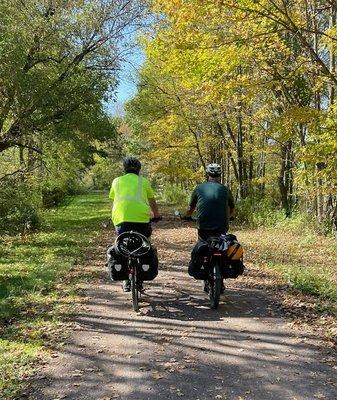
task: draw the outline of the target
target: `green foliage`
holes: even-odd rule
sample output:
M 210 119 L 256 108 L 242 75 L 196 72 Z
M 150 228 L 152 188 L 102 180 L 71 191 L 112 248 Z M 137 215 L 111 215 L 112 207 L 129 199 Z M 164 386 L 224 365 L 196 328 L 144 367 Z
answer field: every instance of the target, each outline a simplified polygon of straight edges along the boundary
M 257 228 L 251 229 L 247 228 L 240 230 L 234 229 L 245 250 L 245 261 L 259 269 L 267 268 L 279 272 L 282 279 L 289 287 L 289 289 L 315 296 L 314 306 L 316 311 L 337 315 L 337 287 L 335 269 L 335 261 L 337 257 L 337 243 L 335 238 L 325 237 L 311 231 L 310 234 L 305 226 L 300 229 L 289 229 L 288 225 L 280 224 L 272 228 Z
M 0 182 L 0 232 L 8 234 L 14 234 L 36 229 L 40 226 L 41 220 L 41 199 L 38 192 L 32 183 L 18 182 L 12 179 Z
M 176 184 L 165 184 L 160 190 L 159 192 L 160 200 L 166 204 L 171 205 L 173 205 L 182 206 L 186 208 L 188 203 L 191 191 L 189 191 Z
M 142 38 L 146 60 L 140 72 L 138 91 L 127 107 L 127 116 L 135 138 L 141 138 L 140 152 L 152 161 L 152 172 L 175 184 L 186 184 L 202 179 L 202 172 L 207 162 L 220 162 L 224 167 L 224 181 L 229 182 L 241 201 L 251 196 L 250 204 L 243 203 L 241 220 L 252 225 L 274 224 L 281 218 L 275 210 L 281 209 L 288 218 L 296 207 L 301 207 L 300 212 L 315 216 L 318 223 L 337 230 L 336 154 L 336 97 L 334 93 L 337 79 L 334 68 L 328 68 L 334 61 L 336 30 L 333 24 L 337 11 L 330 1 L 324 0 L 318 4 L 315 0 L 278 3 L 267 0 L 262 2 L 229 0 L 225 2 L 215 2 L 174 0 L 170 1 L 152 0 L 151 5 L 156 16 L 151 34 Z M 268 210 L 253 204 L 256 196 Z
M 50 0 L 16 2 L 11 0 L 3 0 L 0 9 L 0 168 L 0 181 L 5 184 L 1 186 L 0 203 L 1 217 L 0 232 L 18 232 L 27 227 L 36 227 L 41 207 L 49 208 L 62 203 L 68 196 L 82 190 L 82 180 L 87 170 L 95 164 L 95 156 L 107 157 L 102 148 L 108 143 L 112 148 L 116 143 L 116 122 L 110 118 L 104 106 L 112 96 L 117 86 L 117 76 L 122 54 L 126 49 L 125 33 L 140 22 L 144 6 L 137 0 L 132 1 L 124 0 L 104 2 L 96 0 L 65 2 L 61 0 Z M 14 198 L 12 205 L 7 202 L 8 197 Z M 13 187 L 7 190 L 7 184 Z
M 299 290 L 305 293 L 321 297 L 323 299 L 329 300 L 337 304 L 337 285 L 330 280 L 329 277 L 318 271 L 313 274 L 311 270 L 307 270 L 306 268 L 292 268 L 284 271 L 286 279 L 291 287 L 295 289 Z
M 33 362 L 39 359 L 41 350 L 40 346 L 19 341 L 13 340 L 0 339 L 0 370 L 1 374 L 0 381 L 0 390 L 1 398 L 5 400 L 15 398 L 23 384 L 23 382 L 19 382 L 19 377 L 28 376 L 34 372 L 32 365 Z
M 65 199 L 67 195 L 67 191 L 57 187 L 55 187 L 51 189 L 42 189 L 42 204 L 45 209 L 55 207 L 61 205 L 62 203 Z
M 91 246 L 100 229 L 101 224 L 109 214 L 109 207 L 105 194 L 97 193 L 89 195 L 75 197 L 69 206 L 55 210 L 51 210 L 46 213 L 46 227 L 40 232 L 24 238 L 4 236 L 0 238 L 0 393 L 0 399 L 11 399 L 16 397 L 25 384 L 26 380 L 21 378 L 28 376 L 34 372 L 32 363 L 39 357 L 43 356 L 43 344 L 59 331 L 59 334 L 64 333 L 60 324 L 65 312 L 74 302 L 70 297 L 72 288 L 69 274 L 75 262 L 83 263 L 83 253 Z
M 114 178 L 115 178 L 123 173 L 122 165 L 121 161 L 117 162 L 109 157 L 108 158 L 104 158 L 97 156 L 95 158 L 95 163 L 86 174 L 83 182 L 85 186 L 91 189 L 100 190 L 107 190 L 109 189 Z
M 238 225 L 252 228 L 267 227 L 273 227 L 283 231 L 287 234 L 291 233 L 304 234 L 310 237 L 313 232 L 326 235 L 329 233 L 329 227 L 322 224 L 318 224 L 316 220 L 312 218 L 306 213 L 298 209 L 295 209 L 290 217 L 286 218 L 283 211 L 272 202 L 270 198 L 255 198 L 252 196 L 242 200 L 237 203 L 236 212 L 235 225 Z
M 116 87 L 116 72 L 120 59 L 119 46 L 124 40 L 124 30 L 136 22 L 140 18 L 142 7 L 138 2 L 129 2 L 125 1 L 111 2 L 108 6 L 96 0 L 89 0 L 84 3 L 80 0 L 69 1 L 66 6 L 62 0 L 55 0 L 52 5 L 46 0 L 38 3 L 34 0 L 30 0 L 17 4 L 10 0 L 4 0 L 1 5 L 0 50 L 0 60 L 2 67 L 0 73 L 0 84 L 3 89 L 0 94 L 0 150 L 12 147 L 17 143 L 28 144 L 34 142 L 39 132 L 45 140 L 56 137 L 76 142 L 105 138 L 109 132 L 109 119 L 103 109 L 102 101 L 109 99 L 109 92 Z

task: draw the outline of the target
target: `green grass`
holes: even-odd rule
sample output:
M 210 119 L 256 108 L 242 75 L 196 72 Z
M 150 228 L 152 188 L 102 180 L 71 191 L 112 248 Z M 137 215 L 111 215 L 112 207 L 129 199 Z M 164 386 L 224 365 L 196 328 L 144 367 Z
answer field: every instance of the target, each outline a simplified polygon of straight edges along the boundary
M 77 196 L 68 206 L 50 211 L 46 214 L 46 224 L 42 231 L 25 237 L 0 237 L 0 395 L 0 399 L 13 399 L 24 386 L 25 377 L 29 376 L 33 371 L 34 362 L 38 359 L 53 335 L 62 334 L 62 321 L 66 309 L 68 311 L 75 293 L 71 285 L 67 288 L 69 281 L 68 275 L 75 263 L 80 261 L 85 251 L 91 247 L 100 230 L 101 223 L 108 218 L 110 212 L 106 195 L 101 193 L 88 194 L 90 195 Z
M 293 232 L 285 227 L 281 229 L 273 228 L 260 228 L 255 230 L 247 229 L 237 231 L 239 239 L 242 241 L 246 251 L 247 260 L 257 267 L 271 269 L 279 272 L 285 281 L 289 286 L 290 290 L 297 291 L 317 297 L 316 305 L 318 310 L 327 310 L 332 314 L 337 314 L 337 273 L 336 269 L 337 249 L 337 242 L 335 238 L 322 236 L 311 232 L 304 232 L 301 234 L 297 232 Z

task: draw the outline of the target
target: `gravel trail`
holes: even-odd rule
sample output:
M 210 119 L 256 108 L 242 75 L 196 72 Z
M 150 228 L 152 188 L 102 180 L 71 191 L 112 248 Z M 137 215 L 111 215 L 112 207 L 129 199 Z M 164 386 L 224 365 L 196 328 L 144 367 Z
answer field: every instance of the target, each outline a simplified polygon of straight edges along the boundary
M 294 400 L 337 399 L 337 368 L 320 361 L 323 357 L 318 341 L 305 332 L 294 331 L 287 325 L 287 321 L 269 296 L 263 290 L 246 288 L 244 275 L 235 281 L 227 281 L 227 288 L 218 310 L 209 310 L 207 296 L 201 291 L 201 283 L 188 276 L 187 267 L 190 250 L 196 238 L 195 229 L 175 221 L 159 223 L 155 228 L 153 239 L 158 248 L 161 265 L 160 273 L 155 281 L 146 284 L 146 295 L 142 296 L 140 314 L 133 313 L 130 293 L 122 293 L 121 284 L 109 282 L 104 267 L 105 249 L 111 242 L 111 232 L 103 232 L 99 248 L 95 249 L 89 266 L 99 272 L 98 278 L 85 287 L 88 300 L 76 317 L 76 327 L 69 342 L 45 367 L 43 373 L 47 378 L 37 382 L 35 391 L 28 397 L 32 400 L 109 400 L 114 399 L 129 400 L 182 399 L 197 400 L 216 399 L 239 400 Z

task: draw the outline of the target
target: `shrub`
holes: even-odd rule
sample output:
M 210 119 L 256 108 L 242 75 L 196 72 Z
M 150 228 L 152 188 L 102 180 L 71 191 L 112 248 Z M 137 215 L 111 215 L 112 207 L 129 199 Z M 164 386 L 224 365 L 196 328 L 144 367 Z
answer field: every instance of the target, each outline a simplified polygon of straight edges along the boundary
M 41 197 L 38 190 L 32 185 L 11 180 L 0 183 L 0 233 L 13 234 L 36 229 L 40 226 L 41 220 L 40 207 L 41 209 Z
M 188 202 L 190 194 L 191 193 L 187 190 L 178 185 L 174 184 L 165 184 L 160 191 L 160 196 L 162 201 L 168 204 L 173 205 L 178 205 L 185 206 Z
M 44 208 L 51 208 L 60 205 L 64 200 L 67 194 L 66 190 L 59 188 L 56 187 L 51 189 L 44 188 L 42 191 L 42 203 Z
M 279 220 L 285 220 L 284 214 L 281 210 L 275 209 L 272 204 L 268 200 L 264 199 L 259 199 L 252 197 L 247 198 L 239 201 L 236 206 L 236 221 L 240 224 L 252 227 L 267 226 L 275 226 Z
M 336 284 L 334 284 L 328 276 L 322 274 L 322 273 L 302 268 L 293 268 L 286 271 L 286 277 L 290 286 L 303 292 L 314 295 L 319 296 L 324 299 L 328 299 L 330 300 L 337 301 L 337 289 Z

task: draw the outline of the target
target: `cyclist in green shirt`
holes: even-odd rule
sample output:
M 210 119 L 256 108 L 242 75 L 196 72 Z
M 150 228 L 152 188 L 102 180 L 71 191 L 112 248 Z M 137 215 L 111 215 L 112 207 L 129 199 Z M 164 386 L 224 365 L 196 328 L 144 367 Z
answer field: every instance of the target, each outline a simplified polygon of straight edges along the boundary
M 123 165 L 125 174 L 113 180 L 110 191 L 109 198 L 113 201 L 112 216 L 112 221 L 115 227 L 117 234 L 132 230 L 140 233 L 149 238 L 152 232 L 150 220 L 152 211 L 154 219 L 161 219 L 160 215 L 151 184 L 146 178 L 140 175 L 141 165 L 140 161 L 134 157 L 129 157 L 124 160 Z M 130 291 L 130 283 L 127 279 L 123 286 L 124 291 Z
M 221 171 L 220 165 L 214 163 L 207 165 L 206 172 L 206 182 L 203 183 L 196 186 L 192 194 L 188 210 L 184 219 L 190 219 L 195 209 L 197 214 L 197 226 L 199 239 L 206 241 L 209 238 L 213 236 L 219 236 L 227 233 L 229 226 L 229 220 L 234 218 L 235 209 L 235 205 L 232 193 L 228 187 L 220 183 Z M 204 283 L 204 291 L 208 292 L 208 286 L 206 280 Z
M 208 165 L 206 169 L 206 177 L 207 181 L 196 186 L 192 194 L 189 208 L 186 213 L 186 217 L 189 218 L 196 209 L 197 217 L 197 222 L 198 234 L 201 239 L 206 240 L 212 236 L 218 236 L 227 233 L 229 225 L 229 220 L 234 217 L 235 205 L 232 193 L 228 187 L 220 183 L 221 169 L 220 165 L 214 163 Z

